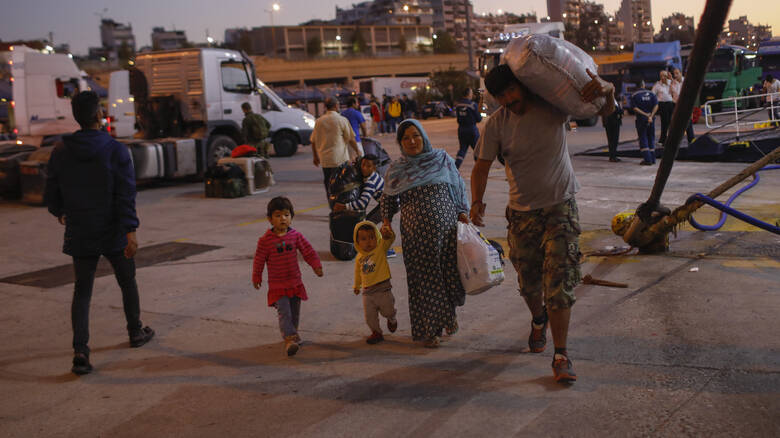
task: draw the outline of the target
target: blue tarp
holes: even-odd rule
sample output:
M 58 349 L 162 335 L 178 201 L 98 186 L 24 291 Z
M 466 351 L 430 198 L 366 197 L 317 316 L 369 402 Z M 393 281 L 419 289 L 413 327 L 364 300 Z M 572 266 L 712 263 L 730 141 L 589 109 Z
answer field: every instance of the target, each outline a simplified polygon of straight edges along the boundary
M 321 101 L 325 99 L 325 96 L 319 89 L 311 87 L 307 87 L 306 89 L 301 89 L 296 91 L 295 94 L 297 100 L 308 101 Z
M 633 63 L 659 63 L 670 62 L 679 68 L 680 56 L 680 45 L 679 41 L 671 41 L 673 42 L 647 43 L 639 43 L 635 44 L 633 58 Z
M 295 94 L 286 89 L 282 88 L 278 88 L 273 90 L 279 97 L 287 103 L 294 103 L 297 98 Z
M 305 89 L 297 89 L 293 90 L 282 88 L 273 89 L 275 93 L 288 104 L 292 104 L 298 101 L 323 101 L 326 97 L 319 89 L 312 87 L 308 87 Z

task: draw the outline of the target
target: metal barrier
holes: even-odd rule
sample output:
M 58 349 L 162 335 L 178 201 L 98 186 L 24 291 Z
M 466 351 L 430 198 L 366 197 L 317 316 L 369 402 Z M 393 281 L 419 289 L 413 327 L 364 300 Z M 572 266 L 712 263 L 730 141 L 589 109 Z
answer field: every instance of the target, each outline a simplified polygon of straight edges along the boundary
M 768 93 L 759 95 L 740 96 L 724 99 L 710 100 L 703 105 L 703 113 L 707 128 L 715 129 L 733 125 L 736 129 L 736 135 L 739 137 L 741 127 L 748 127 L 752 130 L 768 128 L 776 125 L 780 120 L 780 93 Z M 720 104 L 722 108 L 724 103 L 732 108 L 725 111 L 713 112 L 713 106 Z M 766 114 L 769 118 L 755 117 L 750 117 L 762 113 Z M 723 117 L 727 118 L 724 124 Z M 722 119 L 716 121 L 716 117 Z

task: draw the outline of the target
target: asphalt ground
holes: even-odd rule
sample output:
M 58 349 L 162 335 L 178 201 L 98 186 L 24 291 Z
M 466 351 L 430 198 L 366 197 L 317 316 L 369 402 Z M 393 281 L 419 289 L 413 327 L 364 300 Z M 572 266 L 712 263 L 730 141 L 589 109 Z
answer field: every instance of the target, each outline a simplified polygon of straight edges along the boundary
M 569 350 L 580 380 L 568 387 L 552 382 L 552 347 L 540 354 L 526 353 L 530 316 L 517 290 L 517 281 L 510 265 L 503 284 L 468 300 L 459 310 L 460 331 L 435 351 L 411 342 L 403 254 L 390 261 L 400 329 L 378 345 L 367 346 L 361 299 L 351 294 L 353 263 L 335 260 L 329 253 L 327 208 L 321 171 L 313 166 L 308 146 L 291 158 L 271 158 L 277 184 L 269 192 L 239 199 L 205 199 L 202 183 L 176 182 L 144 186 L 138 194 L 139 240 L 148 262 L 137 270 L 143 321 L 157 331 L 156 338 L 140 349 L 129 349 L 119 291 L 111 274 L 96 278 L 91 310 L 92 374 L 78 378 L 70 373 L 71 352 L 69 258 L 61 253 L 62 227 L 42 208 L 0 201 L 0 316 L 3 332 L 0 348 L 0 436 L 383 436 L 780 436 L 780 342 L 777 338 L 780 299 L 780 237 L 731 219 L 718 232 L 700 232 L 684 225 L 672 239 L 669 254 L 598 256 L 592 253 L 619 249 L 625 244 L 608 229 L 615 213 L 634 208 L 648 197 L 657 169 L 629 158 L 614 164 L 601 157 L 575 155 L 606 143 L 601 126 L 571 131 L 568 144 L 582 189 L 578 194 L 582 226 L 583 274 L 629 285 L 625 288 L 579 285 L 569 335 Z M 303 304 L 300 331 L 305 343 L 295 357 L 285 356 L 274 309 L 266 306 L 265 292 L 252 289 L 250 271 L 256 240 L 267 228 L 265 204 L 276 195 L 290 196 L 297 210 L 293 225 L 311 241 L 324 263 L 325 276 L 319 279 L 302 261 L 302 271 L 310 299 Z M 661 201 L 671 207 L 682 204 L 691 193 L 708 191 L 740 171 L 744 164 L 677 162 Z M 761 183 L 736 200 L 734 206 L 771 224 L 780 219 L 779 172 L 763 172 Z M 488 180 L 486 236 L 505 243 L 507 186 L 502 168 L 496 163 Z M 454 154 L 458 146 L 453 118 L 423 122 L 433 143 Z M 394 158 L 400 151 L 390 135 L 377 137 Z M 695 217 L 705 224 L 717 221 L 716 213 L 707 206 Z M 634 139 L 632 118 L 625 118 L 621 139 Z M 469 157 L 460 171 L 468 183 L 472 162 Z M 23 284 L 7 282 L 9 277 L 26 278 Z

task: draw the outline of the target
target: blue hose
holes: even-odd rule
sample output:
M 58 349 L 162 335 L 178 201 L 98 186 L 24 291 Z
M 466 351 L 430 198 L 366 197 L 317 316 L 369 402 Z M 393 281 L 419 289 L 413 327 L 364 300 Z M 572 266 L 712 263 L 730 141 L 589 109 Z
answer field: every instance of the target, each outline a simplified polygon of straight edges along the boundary
M 770 165 L 758 170 L 755 174 L 752 182 L 731 195 L 725 204 L 723 204 L 701 193 L 697 193 L 688 198 L 687 203 L 694 201 L 699 201 L 707 204 L 721 211 L 722 212 L 719 221 L 714 225 L 703 225 L 698 223 L 692 216 L 689 220 L 692 226 L 697 229 L 703 231 L 712 231 L 720 229 L 726 221 L 727 214 L 731 215 L 738 219 L 765 230 L 776 234 L 780 234 L 780 227 L 772 225 L 752 217 L 730 207 L 731 204 L 737 197 L 757 184 L 760 180 L 758 172 L 766 170 L 771 170 L 780 169 L 780 165 Z

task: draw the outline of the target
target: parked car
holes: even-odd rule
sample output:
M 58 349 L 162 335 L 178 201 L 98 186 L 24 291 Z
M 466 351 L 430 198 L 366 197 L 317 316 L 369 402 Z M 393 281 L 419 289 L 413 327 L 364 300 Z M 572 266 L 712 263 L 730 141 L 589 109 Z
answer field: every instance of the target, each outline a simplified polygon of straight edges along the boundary
M 427 119 L 429 117 L 434 117 L 443 118 L 441 117 L 452 115 L 452 108 L 448 106 L 445 102 L 441 101 L 432 101 L 425 104 L 422 109 L 421 115 L 423 119 Z

